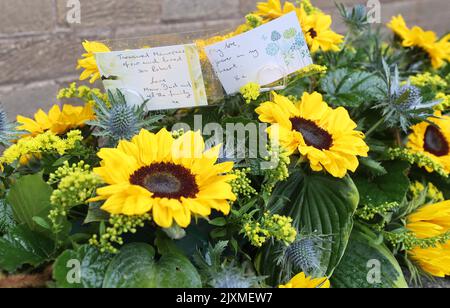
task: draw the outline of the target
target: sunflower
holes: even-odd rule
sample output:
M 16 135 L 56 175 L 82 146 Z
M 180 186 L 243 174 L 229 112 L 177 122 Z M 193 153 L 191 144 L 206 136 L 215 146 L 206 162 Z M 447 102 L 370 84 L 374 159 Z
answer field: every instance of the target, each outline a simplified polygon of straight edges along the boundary
M 330 288 L 330 282 L 327 277 L 320 278 L 316 278 L 308 277 L 302 272 L 294 277 L 292 280 L 285 285 L 280 285 L 279 288 L 310 288 L 308 289 L 317 288 L 324 288 L 322 289 Z
M 117 148 L 101 149 L 98 155 L 102 160 L 101 167 L 94 169 L 95 173 L 102 177 L 109 186 L 104 187 L 97 190 L 98 197 L 93 200 L 106 200 L 102 209 L 112 214 L 121 214 L 129 216 L 140 215 L 151 212 L 155 223 L 164 228 L 172 227 L 174 221 L 181 227 L 185 228 L 190 224 L 192 215 L 203 217 L 208 217 L 213 209 L 228 215 L 230 211 L 229 201 L 237 200 L 229 183 L 235 176 L 226 174 L 232 170 L 233 166 L 232 162 L 216 164 L 219 155 L 220 145 L 204 152 L 205 144 L 199 132 L 189 132 L 176 139 L 164 128 L 155 135 L 144 129 L 130 141 L 121 141 Z
M 435 162 L 442 166 L 447 173 L 450 173 L 450 116 L 441 116 L 441 112 L 437 111 L 434 117 L 428 119 L 432 124 L 427 122 L 423 122 L 412 127 L 412 133 L 410 134 L 407 146 L 411 151 L 421 153 L 432 159 Z M 427 171 L 432 172 L 432 169 Z
M 47 114 L 41 109 L 34 115 L 34 121 L 33 119 L 21 116 L 17 116 L 17 122 L 22 125 L 16 128 L 17 130 L 26 131 L 30 133 L 23 136 L 34 136 L 49 131 L 61 135 L 74 128 L 84 127 L 85 122 L 95 119 L 95 116 L 91 104 L 86 104 L 85 107 L 68 105 L 64 105 L 62 111 L 58 105 L 54 105 Z
M 434 238 L 445 235 L 446 233 L 450 232 L 450 201 L 445 201 L 435 204 L 427 205 L 421 208 L 417 211 L 409 216 L 407 222 L 407 229 L 414 233 L 417 238 L 424 239 Z M 440 244 L 427 248 L 416 247 L 407 252 L 414 262 L 417 262 L 424 271 L 436 277 L 441 277 L 450 276 L 450 241 L 443 244 Z
M 259 115 L 260 121 L 273 124 L 269 129 L 269 133 L 272 139 L 279 140 L 282 147 L 291 154 L 298 150 L 300 154 L 308 158 L 311 168 L 315 171 L 320 171 L 324 169 L 335 177 L 343 178 L 348 170 L 355 171 L 359 164 L 357 156 L 367 156 L 369 148 L 364 141 L 364 133 L 354 130 L 357 126 L 344 108 L 331 109 L 324 101 L 321 94 L 315 92 L 311 94 L 305 93 L 300 102 L 295 104 L 285 97 L 274 93 L 274 101 L 264 103 L 255 110 Z
M 450 35 L 445 36 L 439 40 L 435 32 L 431 31 L 426 31 L 421 28 L 422 27 L 414 26 L 411 30 L 406 24 L 402 16 L 400 15 L 391 18 L 393 19 L 386 25 L 402 40 L 402 45 L 405 47 L 417 47 L 425 51 L 429 56 L 432 66 L 437 69 L 441 67 L 445 64 L 445 61 L 450 61 Z
M 312 53 L 317 52 L 319 49 L 323 51 L 339 51 L 340 49 L 339 45 L 343 42 L 344 38 L 343 36 L 338 34 L 331 30 L 332 20 L 331 16 L 318 12 L 306 16 L 306 17 L 302 23 L 302 27 L 305 34 L 305 38 Z
M 262 17 L 267 20 L 272 20 L 280 17 L 293 11 L 297 10 L 297 9 L 293 3 L 286 1 L 283 6 L 280 1 L 281 0 L 268 0 L 268 2 L 261 2 L 257 3 L 257 11 L 253 14 L 255 14 Z
M 82 43 L 86 53 L 82 55 L 83 58 L 78 60 L 78 65 L 77 69 L 83 68 L 84 70 L 80 76 L 80 80 L 85 80 L 90 78 L 90 83 L 93 83 L 101 77 L 95 58 L 95 53 L 102 52 L 108 52 L 112 51 L 104 44 L 99 42 L 92 42 L 86 41 Z

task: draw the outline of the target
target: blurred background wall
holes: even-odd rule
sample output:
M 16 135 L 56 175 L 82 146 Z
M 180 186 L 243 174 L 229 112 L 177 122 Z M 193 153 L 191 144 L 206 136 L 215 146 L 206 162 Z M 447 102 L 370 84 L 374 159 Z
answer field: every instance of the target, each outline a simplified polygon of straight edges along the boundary
M 39 108 L 47 109 L 55 103 L 58 89 L 78 79 L 80 71 L 76 71 L 76 60 L 82 53 L 81 42 L 86 39 L 95 40 L 139 37 L 164 33 L 193 31 L 206 28 L 223 29 L 230 29 L 242 23 L 245 15 L 254 10 L 258 0 L 80 0 L 80 24 L 72 24 L 67 21 L 67 15 L 71 8 L 67 6 L 76 1 L 68 0 L 0 0 L 0 101 L 12 119 L 18 114 L 31 115 Z M 394 15 L 402 13 L 409 25 L 417 24 L 442 34 L 450 30 L 450 0 L 381 0 L 381 17 L 384 24 Z M 311 0 L 314 4 L 334 17 L 334 29 L 338 31 L 342 29 L 333 0 Z M 367 3 L 367 0 L 336 0 L 348 4 Z

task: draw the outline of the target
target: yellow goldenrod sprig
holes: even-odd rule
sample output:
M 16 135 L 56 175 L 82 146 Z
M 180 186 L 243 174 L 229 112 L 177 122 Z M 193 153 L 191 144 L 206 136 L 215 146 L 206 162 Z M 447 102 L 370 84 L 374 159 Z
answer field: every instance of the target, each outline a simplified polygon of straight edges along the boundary
M 426 249 L 430 248 L 434 248 L 440 245 L 445 244 L 450 241 L 450 232 L 444 233 L 435 237 L 427 238 L 419 238 L 412 232 L 403 232 L 397 233 L 384 231 L 383 235 L 385 239 L 395 246 L 402 245 L 402 250 L 409 251 L 416 248 Z
M 400 206 L 401 205 L 397 202 L 386 202 L 384 203 L 376 206 L 372 205 L 365 205 L 357 210 L 356 215 L 360 218 L 364 220 L 369 221 L 373 219 L 376 215 L 380 215 L 382 216 L 387 214 L 391 212 Z
M 328 68 L 326 66 L 314 64 L 311 64 L 297 71 L 296 74 L 297 78 L 304 78 L 309 77 L 315 75 L 325 75 L 328 70 Z
M 449 109 L 450 107 L 450 95 L 446 95 L 444 92 L 438 92 L 435 99 L 441 102 L 433 108 L 436 110 L 441 111 L 445 111 Z
M 135 234 L 137 232 L 137 228 L 141 228 L 145 226 L 145 222 L 151 221 L 151 217 L 148 213 L 143 215 L 135 216 L 115 215 L 111 215 L 109 222 L 110 227 L 106 228 L 106 230 L 104 234 L 100 236 L 95 235 L 89 240 L 90 245 L 94 246 L 99 248 L 102 253 L 108 252 L 111 253 L 116 254 L 120 251 L 113 245 L 115 244 L 120 245 L 124 244 L 122 236 L 127 233 Z
M 248 215 L 244 216 L 244 220 L 247 220 L 243 227 L 242 231 L 254 247 L 262 247 L 271 237 L 285 244 L 285 245 L 289 245 L 295 241 L 297 237 L 297 230 L 292 225 L 293 219 L 290 217 L 282 216 L 277 214 L 273 215 L 266 211 L 260 221 L 255 221 Z
M 245 100 L 247 104 L 249 104 L 253 101 L 257 100 L 259 97 L 261 88 L 259 84 L 251 82 L 244 86 L 240 89 L 240 92 Z
M 270 194 L 275 187 L 277 183 L 281 182 L 289 178 L 289 166 L 291 161 L 289 156 L 285 150 L 280 147 L 276 148 L 272 148 L 268 145 L 268 151 L 269 155 L 264 159 L 273 165 L 271 169 L 265 170 L 265 176 L 266 180 L 262 188 L 262 191 Z
M 58 233 L 63 229 L 63 221 L 67 216 L 68 212 L 72 207 L 86 203 L 88 199 L 92 197 L 96 189 L 102 182 L 99 176 L 92 172 L 90 166 L 81 161 L 79 163 L 71 165 L 66 161 L 63 165 L 50 175 L 48 182 L 51 185 L 58 183 L 57 188 L 53 192 L 51 196 L 50 201 L 52 208 L 49 214 L 49 218 L 52 224 L 53 232 Z
M 447 81 L 442 78 L 438 75 L 434 75 L 428 72 L 426 72 L 422 74 L 418 74 L 414 76 L 410 77 L 410 84 L 419 87 L 430 87 L 434 89 L 439 89 L 448 87 L 447 86 Z
M 64 99 L 72 99 L 74 98 L 82 100 L 83 102 L 95 105 L 95 101 L 93 97 L 95 96 L 99 98 L 108 104 L 108 97 L 107 93 L 103 93 L 100 89 L 96 88 L 91 88 L 87 86 L 82 85 L 77 87 L 76 82 L 70 84 L 68 88 L 64 88 L 60 90 L 57 96 L 57 100 Z
M 250 173 L 251 169 L 249 168 L 245 168 L 247 169 L 235 169 L 229 173 L 236 176 L 236 178 L 229 183 L 231 184 L 233 191 L 233 193 L 238 196 L 246 198 L 257 194 L 257 192 L 251 185 L 251 181 L 246 174 Z
M 51 154 L 53 153 L 63 155 L 75 147 L 77 143 L 83 140 L 81 131 L 77 130 L 73 130 L 67 133 L 67 137 L 63 138 L 56 135 L 49 131 L 36 136 L 37 137 L 25 137 L 17 141 L 18 142 L 4 151 L 3 155 L 0 159 L 0 164 L 10 164 L 24 157 L 33 156 L 38 157 L 42 154 Z
M 443 166 L 422 153 L 417 152 L 413 152 L 407 149 L 396 148 L 394 149 L 389 149 L 388 154 L 389 159 L 393 160 L 397 159 L 409 162 L 411 164 L 419 166 L 421 168 L 425 168 L 435 172 L 443 177 L 448 178 L 449 174 L 445 170 Z
M 308 16 L 309 15 L 316 13 L 321 13 L 322 11 L 318 8 L 312 5 L 311 1 L 309 0 L 299 0 L 301 6 L 302 6 Z

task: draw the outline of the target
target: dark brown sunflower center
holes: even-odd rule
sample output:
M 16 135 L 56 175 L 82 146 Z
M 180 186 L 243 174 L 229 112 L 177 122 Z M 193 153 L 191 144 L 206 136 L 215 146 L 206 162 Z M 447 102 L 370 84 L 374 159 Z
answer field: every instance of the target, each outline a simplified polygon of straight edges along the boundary
M 301 133 L 304 139 L 305 143 L 309 146 L 315 147 L 320 150 L 327 150 L 331 148 L 333 144 L 333 140 L 331 135 L 325 130 L 321 128 L 315 123 L 313 121 L 307 120 L 299 117 L 295 117 L 290 119 L 291 123 L 292 123 L 293 129 Z
M 312 28 L 306 33 L 309 33 L 312 39 L 316 38 L 317 37 L 317 33 L 315 29 L 313 28 Z
M 437 127 L 430 125 L 427 129 L 425 133 L 424 144 L 424 149 L 428 152 L 433 154 L 439 157 L 448 155 L 450 151 L 448 142 L 445 137 L 442 133 Z
M 182 166 L 170 163 L 156 163 L 149 166 L 143 167 L 136 171 L 130 178 L 130 182 L 134 185 L 138 185 L 145 188 L 154 194 L 152 195 L 157 198 L 161 198 L 180 199 L 181 197 L 190 198 L 194 198 L 200 190 L 196 182 L 195 177 L 188 169 Z

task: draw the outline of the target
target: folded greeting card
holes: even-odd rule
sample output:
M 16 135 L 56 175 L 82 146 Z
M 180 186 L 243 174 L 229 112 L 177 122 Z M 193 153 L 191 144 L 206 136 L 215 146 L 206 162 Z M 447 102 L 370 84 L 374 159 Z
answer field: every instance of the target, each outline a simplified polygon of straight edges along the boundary
M 188 45 L 181 45 L 100 53 L 96 53 L 96 61 L 106 89 L 109 90 L 118 89 L 122 90 L 131 104 L 140 104 L 147 99 L 147 110 L 159 110 L 191 107 L 207 105 L 207 97 L 197 47 L 193 44 Z
M 255 82 L 261 85 L 267 85 L 277 81 L 308 65 L 312 64 L 312 60 L 296 13 L 292 12 L 275 20 L 250 31 L 229 39 L 206 47 L 205 50 L 216 74 L 220 80 L 227 94 L 233 94 L 239 92 L 240 88 L 250 82 Z

